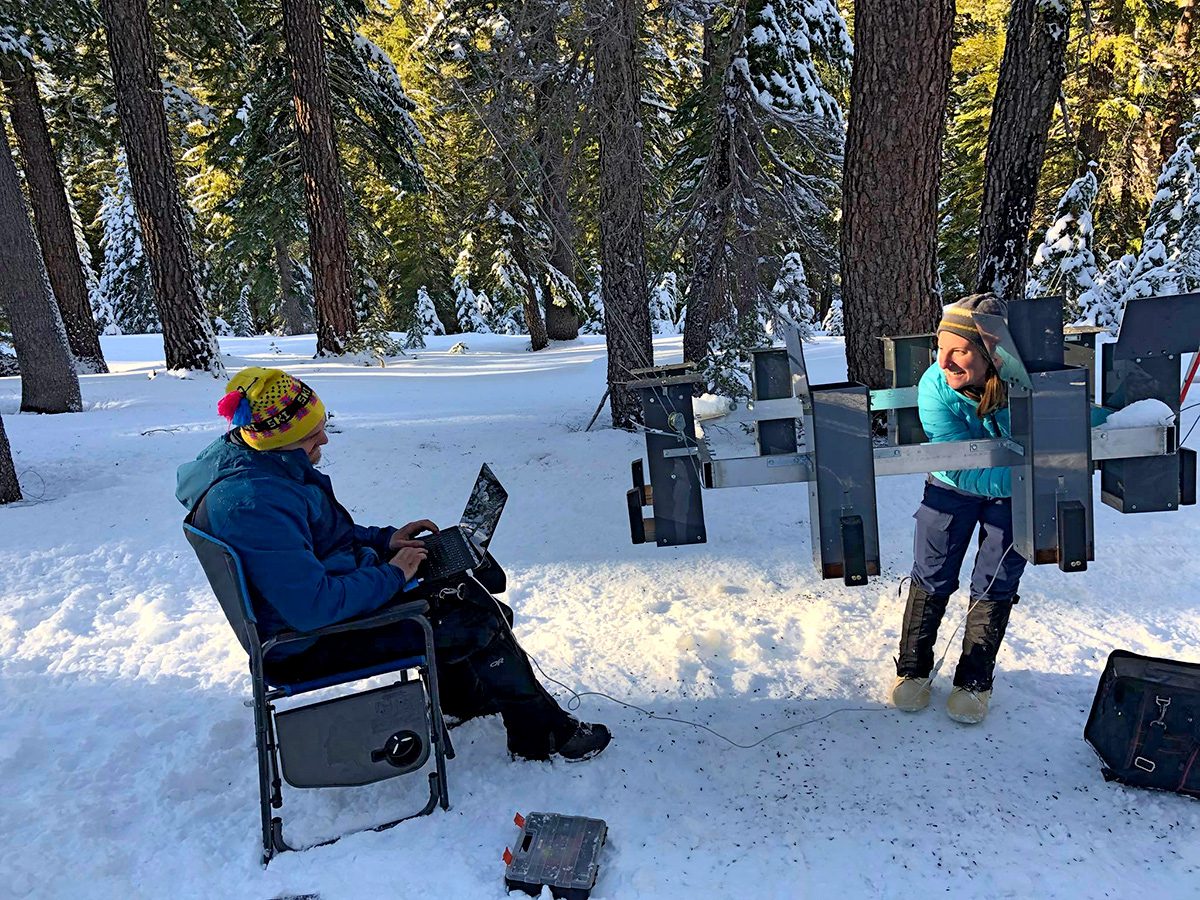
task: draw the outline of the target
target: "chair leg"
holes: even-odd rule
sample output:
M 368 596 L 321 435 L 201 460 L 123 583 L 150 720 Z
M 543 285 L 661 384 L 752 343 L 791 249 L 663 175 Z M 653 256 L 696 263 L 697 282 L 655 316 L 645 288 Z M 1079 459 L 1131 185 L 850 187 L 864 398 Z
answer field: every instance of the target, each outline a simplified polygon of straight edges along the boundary
M 445 763 L 446 759 L 454 757 L 454 752 L 442 714 L 437 674 L 436 655 L 433 632 L 429 620 L 422 616 L 417 619 L 424 633 L 426 649 L 426 659 L 425 674 L 430 695 L 431 715 L 431 737 L 434 749 L 436 773 L 438 780 L 438 795 L 439 805 L 445 810 L 449 809 L 449 802 L 447 772 Z
M 274 799 L 271 788 L 272 756 L 274 749 L 268 726 L 269 710 L 264 699 L 259 695 L 260 691 L 256 689 L 254 703 L 256 742 L 263 851 L 263 866 L 268 863 L 277 850 L 275 838 L 275 823 L 280 820 L 272 818 L 271 810 Z

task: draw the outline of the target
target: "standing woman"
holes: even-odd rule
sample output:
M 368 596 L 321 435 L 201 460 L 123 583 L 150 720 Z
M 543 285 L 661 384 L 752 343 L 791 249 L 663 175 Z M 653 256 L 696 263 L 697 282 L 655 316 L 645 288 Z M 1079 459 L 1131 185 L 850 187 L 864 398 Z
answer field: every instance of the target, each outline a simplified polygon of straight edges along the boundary
M 913 713 L 928 706 L 937 633 L 949 599 L 959 586 L 959 573 L 974 532 L 979 528 L 962 649 L 946 708 L 954 721 L 974 724 L 985 719 L 992 690 L 994 665 L 1026 562 L 1013 547 L 1010 469 L 1000 468 L 932 472 L 925 486 L 923 500 L 915 515 L 914 564 L 903 623 L 892 702 L 899 709 Z M 919 415 L 929 442 L 1011 437 L 1007 387 L 994 368 L 973 319 L 973 311 L 1007 317 L 1007 303 L 991 294 L 965 296 L 945 309 L 937 332 L 937 361 L 921 378 L 918 389 Z

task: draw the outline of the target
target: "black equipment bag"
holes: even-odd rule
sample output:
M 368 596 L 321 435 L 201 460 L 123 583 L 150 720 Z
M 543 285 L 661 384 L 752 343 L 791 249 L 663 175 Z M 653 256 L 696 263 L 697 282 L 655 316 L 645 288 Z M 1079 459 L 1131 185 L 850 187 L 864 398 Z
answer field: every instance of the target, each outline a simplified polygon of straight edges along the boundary
M 1133 786 L 1166 790 L 1200 798 L 1200 664 L 1142 656 L 1118 649 L 1111 654 L 1099 684 L 1083 737 L 1102 759 L 1104 778 Z

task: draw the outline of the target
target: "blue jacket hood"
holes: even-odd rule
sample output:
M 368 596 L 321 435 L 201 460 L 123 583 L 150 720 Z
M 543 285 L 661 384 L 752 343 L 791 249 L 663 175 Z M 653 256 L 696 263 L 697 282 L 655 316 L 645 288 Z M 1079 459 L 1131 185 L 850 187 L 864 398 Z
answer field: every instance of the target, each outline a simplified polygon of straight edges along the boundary
M 299 481 L 304 481 L 304 468 L 311 465 L 302 450 L 276 451 L 258 451 L 238 444 L 228 432 L 210 444 L 194 461 L 181 465 L 177 471 L 176 497 L 185 508 L 191 511 L 209 489 L 219 482 L 235 475 L 263 476 L 267 477 L 282 476 Z

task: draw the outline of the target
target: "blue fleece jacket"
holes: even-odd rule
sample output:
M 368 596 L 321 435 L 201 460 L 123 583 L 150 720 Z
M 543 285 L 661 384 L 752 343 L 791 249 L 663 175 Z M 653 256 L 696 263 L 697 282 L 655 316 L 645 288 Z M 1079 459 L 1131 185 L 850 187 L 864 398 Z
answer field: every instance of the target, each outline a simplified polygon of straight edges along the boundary
M 1005 407 L 981 419 L 977 415 L 978 404 L 969 397 L 950 388 L 941 369 L 935 362 L 923 375 L 918 385 L 918 406 L 921 423 L 929 442 L 939 442 L 1011 437 L 1009 410 Z M 1011 473 L 1008 467 L 939 471 L 931 473 L 935 478 L 960 490 L 986 497 L 998 498 L 1011 496 Z
M 315 469 L 302 450 L 254 451 L 226 435 L 212 443 L 194 460 L 178 469 L 176 498 L 190 511 L 206 496 L 207 530 L 239 552 L 250 587 L 260 635 L 264 638 L 285 629 L 308 631 L 378 610 L 403 587 L 403 573 L 385 562 L 393 529 L 358 526 L 335 498 L 329 478 Z

